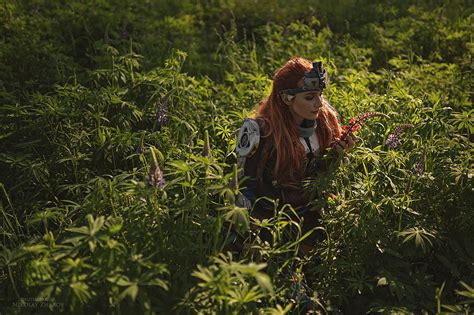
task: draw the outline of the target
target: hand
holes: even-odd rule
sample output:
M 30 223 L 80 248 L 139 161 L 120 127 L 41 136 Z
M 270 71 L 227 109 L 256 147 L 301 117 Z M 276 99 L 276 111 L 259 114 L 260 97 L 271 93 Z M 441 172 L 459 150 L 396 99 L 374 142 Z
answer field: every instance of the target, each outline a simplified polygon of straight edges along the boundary
M 345 139 L 336 139 L 335 146 L 336 151 L 340 154 L 351 151 L 354 147 L 357 140 L 357 138 L 354 134 L 350 133 L 343 138 Z

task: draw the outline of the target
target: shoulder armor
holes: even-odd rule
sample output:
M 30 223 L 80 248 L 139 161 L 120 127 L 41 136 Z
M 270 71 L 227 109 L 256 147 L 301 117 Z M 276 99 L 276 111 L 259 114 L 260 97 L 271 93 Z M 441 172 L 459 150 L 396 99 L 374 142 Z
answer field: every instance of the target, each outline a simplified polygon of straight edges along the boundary
M 258 123 L 253 119 L 248 118 L 244 120 L 243 124 L 238 133 L 236 149 L 235 150 L 239 158 L 240 157 L 249 157 L 253 155 L 256 151 L 258 147 L 260 140 L 260 132 Z

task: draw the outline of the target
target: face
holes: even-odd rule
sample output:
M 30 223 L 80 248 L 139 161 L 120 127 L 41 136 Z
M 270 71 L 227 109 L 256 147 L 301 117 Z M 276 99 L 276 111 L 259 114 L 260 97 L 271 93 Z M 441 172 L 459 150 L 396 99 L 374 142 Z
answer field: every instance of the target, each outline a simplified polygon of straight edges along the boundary
M 302 123 L 304 119 L 310 120 L 314 120 L 317 118 L 319 111 L 323 105 L 322 98 L 322 91 L 310 91 L 306 92 L 297 93 L 291 101 L 287 103 L 295 121 L 298 125 Z

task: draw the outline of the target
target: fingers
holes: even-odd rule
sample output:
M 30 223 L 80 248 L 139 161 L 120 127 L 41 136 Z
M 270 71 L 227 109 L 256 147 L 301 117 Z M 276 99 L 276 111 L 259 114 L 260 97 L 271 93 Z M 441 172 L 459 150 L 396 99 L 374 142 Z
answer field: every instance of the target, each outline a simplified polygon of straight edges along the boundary
M 351 140 L 355 142 L 358 138 L 351 132 L 348 133 L 343 136 L 345 137 L 340 140 L 344 140 L 347 141 L 349 139 L 353 139 Z
M 344 141 L 337 140 L 335 146 L 335 150 L 340 154 L 342 154 L 344 152 L 344 148 L 341 143 Z
M 338 153 L 348 152 L 354 148 L 357 140 L 357 138 L 354 134 L 350 133 L 343 138 L 345 139 L 340 139 L 336 140 L 336 143 L 335 148 Z
M 347 144 L 347 148 L 346 149 L 348 150 L 352 149 L 355 145 L 355 141 L 353 137 L 354 136 L 347 136 L 345 140 L 346 144 Z
M 335 150 L 339 153 L 337 154 L 342 154 L 348 150 L 348 145 L 345 141 L 338 139 L 335 144 Z

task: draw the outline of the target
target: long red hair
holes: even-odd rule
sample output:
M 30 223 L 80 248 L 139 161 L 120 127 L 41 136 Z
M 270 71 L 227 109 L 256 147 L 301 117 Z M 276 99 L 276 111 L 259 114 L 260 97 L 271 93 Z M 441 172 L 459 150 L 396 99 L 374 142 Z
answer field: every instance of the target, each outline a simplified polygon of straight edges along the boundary
M 284 103 L 279 93 L 281 90 L 294 88 L 298 87 L 298 82 L 303 78 L 304 74 L 312 68 L 312 63 L 308 60 L 300 57 L 296 57 L 291 59 L 280 69 L 276 73 L 273 78 L 272 90 L 270 94 L 267 98 L 260 102 L 257 110 L 256 119 L 263 123 L 262 137 L 270 137 L 276 152 L 276 163 L 273 170 L 273 175 L 279 184 L 290 186 L 299 186 L 303 175 L 305 154 L 304 148 L 299 139 L 296 127 L 293 122 L 289 106 Z M 332 144 L 333 139 L 341 134 L 341 130 L 336 111 L 331 107 L 327 101 L 323 97 L 323 106 L 320 110 L 317 119 L 317 132 L 321 150 L 323 151 Z

